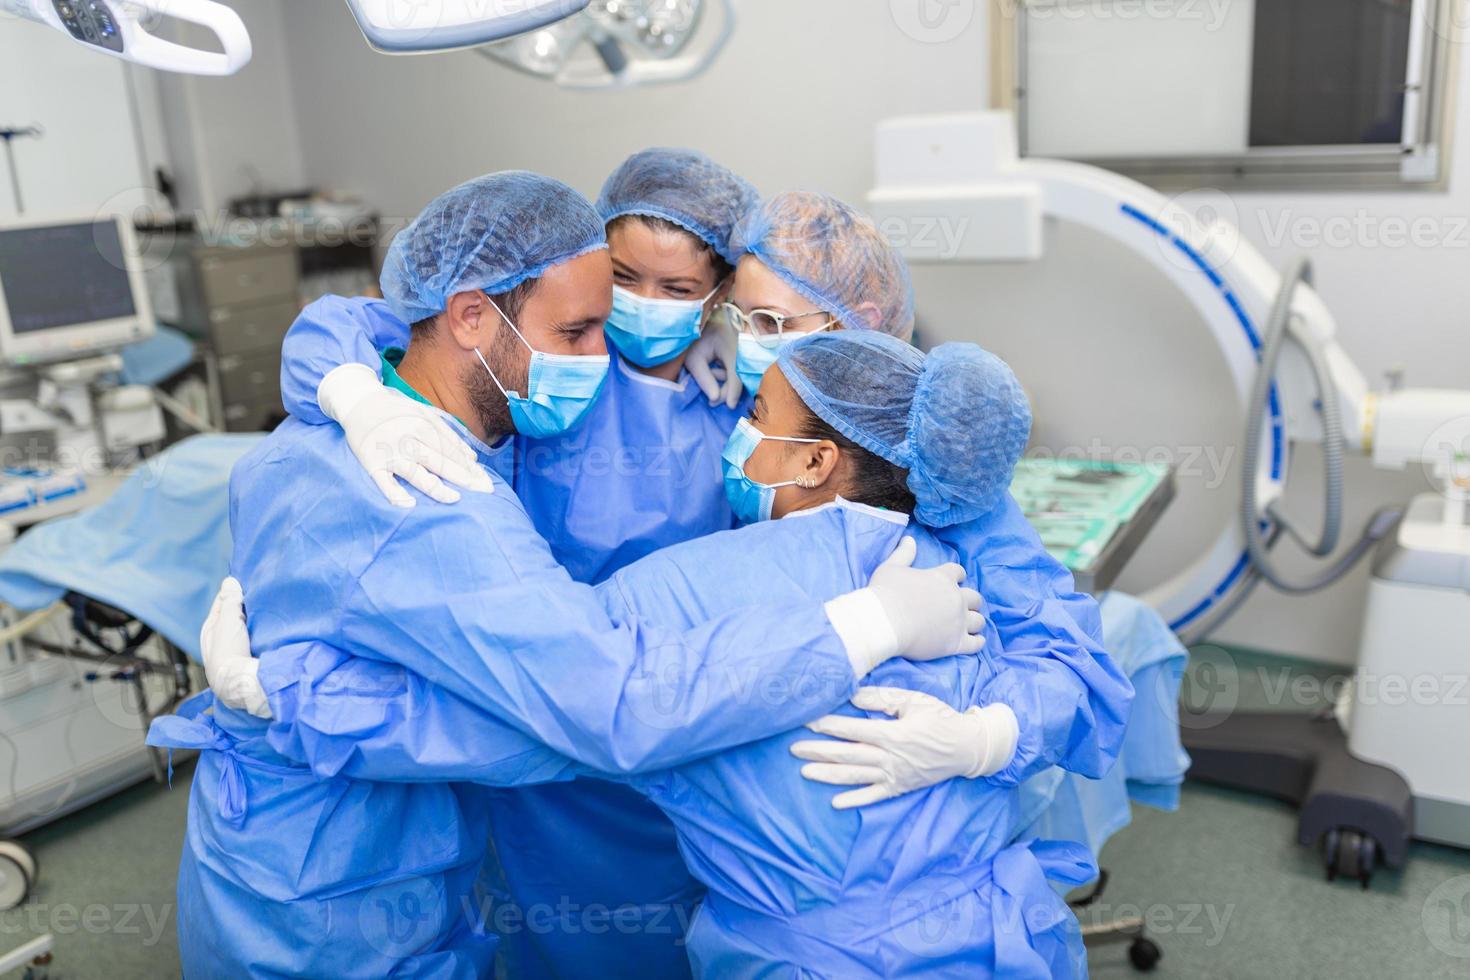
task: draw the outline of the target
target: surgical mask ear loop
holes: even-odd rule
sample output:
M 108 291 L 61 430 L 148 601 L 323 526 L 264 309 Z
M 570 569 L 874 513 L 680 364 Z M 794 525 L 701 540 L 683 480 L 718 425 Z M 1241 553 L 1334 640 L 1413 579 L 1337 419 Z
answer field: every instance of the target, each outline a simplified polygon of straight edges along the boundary
M 713 290 L 700 301 L 701 317 L 700 326 L 702 331 L 707 327 L 719 309 L 718 305 L 709 309 L 705 308 L 716 295 L 733 283 L 734 274 L 733 271 L 717 283 Z
M 487 301 L 521 342 L 533 355 L 537 352 L 528 343 L 512 321 L 486 292 L 485 296 Z M 478 347 L 473 348 L 485 369 L 505 398 L 509 399 L 512 394 L 519 398 L 521 393 L 509 391 L 501 384 Z
M 789 444 L 817 444 L 824 440 L 812 438 L 777 436 L 764 434 L 746 419 L 740 419 L 736 427 L 743 427 L 753 434 L 755 442 L 741 467 L 741 473 L 750 479 L 744 470 L 760 441 L 768 440 L 772 441 L 785 442 Z M 814 479 L 811 487 L 804 487 L 800 478 L 772 484 L 755 484 L 770 489 L 778 489 L 788 486 L 797 486 L 808 490 L 816 485 Z
M 485 293 L 486 300 L 499 315 L 520 341 L 525 346 L 533 353 L 539 353 L 529 343 L 524 337 L 512 320 L 498 305 L 488 293 Z
M 478 348 L 474 348 L 476 354 L 479 359 L 494 383 L 501 392 L 503 396 L 509 399 L 512 393 L 507 391 L 499 381 L 483 355 Z M 518 392 L 514 393 L 519 396 Z
M 701 309 L 712 300 L 715 296 L 733 282 L 733 272 L 723 279 L 719 281 L 711 291 L 700 302 Z M 707 319 L 709 314 L 705 314 Z M 713 310 L 708 312 L 712 314 Z
M 717 283 L 715 287 L 703 298 L 699 302 L 701 308 L 708 304 L 713 297 L 718 294 L 730 279 L 729 276 Z

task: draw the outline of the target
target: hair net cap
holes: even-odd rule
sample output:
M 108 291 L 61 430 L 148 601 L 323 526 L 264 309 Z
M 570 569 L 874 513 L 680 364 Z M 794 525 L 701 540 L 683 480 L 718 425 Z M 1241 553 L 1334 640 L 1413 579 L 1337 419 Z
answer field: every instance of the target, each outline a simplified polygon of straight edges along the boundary
M 784 348 L 776 362 L 797 393 L 815 414 L 856 444 L 908 470 L 907 487 L 916 499 L 915 518 L 928 527 L 943 527 L 972 519 L 992 510 L 1004 498 L 1029 437 L 1032 418 L 1028 399 L 1006 362 L 973 344 L 949 342 L 926 354 L 895 338 L 875 332 L 845 331 L 812 335 Z
M 788 192 L 772 198 L 750 214 L 736 227 L 732 243 L 738 255 L 754 255 L 789 285 L 823 310 L 832 314 L 848 329 L 875 329 L 907 341 L 911 337 L 914 323 L 913 292 L 907 264 L 870 218 L 834 197 L 811 192 Z M 877 309 L 864 315 L 857 312 L 868 303 Z
M 713 248 L 725 260 L 734 264 L 740 253 L 732 249 L 731 236 L 736 224 L 760 202 L 759 194 L 749 182 L 699 152 L 685 149 L 652 148 L 630 156 L 605 182 L 596 207 L 605 223 L 627 215 L 643 215 L 665 219 L 690 232 Z
M 398 317 L 410 325 L 443 312 L 453 294 L 474 289 L 497 295 L 545 273 L 549 268 L 606 246 L 604 226 L 591 204 L 569 186 L 548 177 L 514 170 L 475 178 L 440 195 L 394 238 L 386 256 L 381 277 L 382 293 Z

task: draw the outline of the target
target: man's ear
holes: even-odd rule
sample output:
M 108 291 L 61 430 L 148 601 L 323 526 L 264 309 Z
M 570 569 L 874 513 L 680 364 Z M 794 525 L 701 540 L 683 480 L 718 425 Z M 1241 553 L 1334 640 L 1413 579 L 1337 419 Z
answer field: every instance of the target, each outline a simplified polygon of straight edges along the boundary
M 456 293 L 449 298 L 444 318 L 448 334 L 461 350 L 483 349 L 494 335 L 501 322 L 500 316 L 483 292 L 476 290 Z

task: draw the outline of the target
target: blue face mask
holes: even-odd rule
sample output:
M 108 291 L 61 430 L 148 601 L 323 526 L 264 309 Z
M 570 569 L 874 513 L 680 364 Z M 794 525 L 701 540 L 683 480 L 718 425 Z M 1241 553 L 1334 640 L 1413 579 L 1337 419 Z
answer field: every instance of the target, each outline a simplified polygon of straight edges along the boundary
M 609 355 L 564 355 L 543 353 L 532 348 L 512 322 L 491 300 L 491 304 L 521 341 L 531 352 L 526 395 L 505 389 L 477 347 L 475 352 L 496 385 L 506 397 L 512 421 L 518 434 L 534 438 L 543 438 L 563 433 L 577 424 L 596 402 L 608 373 L 610 362 Z
M 815 443 L 821 440 L 764 435 L 747 420 L 742 417 L 729 438 L 722 455 L 725 493 L 735 516 L 741 523 L 748 524 L 771 519 L 776 489 L 799 484 L 794 480 L 769 485 L 758 483 L 745 474 L 745 466 L 760 442 L 765 439 L 797 443 Z
M 640 367 L 649 367 L 668 362 L 688 348 L 701 334 L 704 322 L 704 308 L 714 291 L 701 300 L 688 301 L 646 298 L 614 285 L 612 314 L 605 326 L 606 333 L 626 360 Z
M 776 362 L 782 346 L 796 339 L 796 335 L 780 337 L 772 347 L 767 347 L 750 334 L 742 333 L 738 336 L 737 347 L 736 370 L 748 394 L 752 397 L 756 394 L 766 371 Z
M 775 336 L 767 336 L 759 341 L 753 333 L 739 332 L 737 339 L 736 371 L 749 395 L 753 397 L 757 392 L 764 374 L 776 361 L 783 347 L 819 331 L 801 332 L 791 331 Z M 821 330 L 831 329 L 829 325 Z

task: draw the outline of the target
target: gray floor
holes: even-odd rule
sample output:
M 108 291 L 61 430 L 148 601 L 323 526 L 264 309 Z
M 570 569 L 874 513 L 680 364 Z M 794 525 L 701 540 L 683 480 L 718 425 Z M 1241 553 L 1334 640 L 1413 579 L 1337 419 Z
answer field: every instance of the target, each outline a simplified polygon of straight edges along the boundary
M 1447 891 L 1458 903 L 1470 888 L 1470 852 L 1416 843 L 1403 873 L 1380 872 L 1366 893 L 1354 882 L 1327 883 L 1316 852 L 1294 844 L 1295 812 L 1288 806 L 1229 791 L 1189 785 L 1176 815 L 1138 808 L 1134 822 L 1105 846 L 1100 863 L 1113 875 L 1103 901 L 1115 914 L 1148 916 L 1165 957 L 1154 975 L 1205 980 L 1272 978 L 1331 978 L 1335 980 L 1470 977 L 1470 904 L 1456 915 L 1440 903 Z M 1132 975 L 1123 946 L 1095 950 L 1090 958 L 1095 978 L 1120 978 Z
M 1416 842 L 1403 872 L 1378 871 L 1367 893 L 1351 881 L 1327 882 L 1317 851 L 1295 844 L 1296 812 L 1288 805 L 1224 789 L 1186 783 L 1180 810 L 1173 815 L 1135 806 L 1133 824 L 1111 839 L 1100 858 L 1112 877 L 1104 901 L 1115 915 L 1149 917 L 1165 958 L 1154 975 L 1212 980 L 1292 977 L 1377 980 L 1384 978 L 1470 978 L 1470 852 Z M 1182 696 L 1187 704 L 1206 710 L 1310 711 L 1326 706 L 1340 687 L 1341 675 L 1320 666 L 1249 651 L 1206 646 L 1194 648 Z M 1094 950 L 1091 961 L 1096 978 L 1131 976 L 1123 946 Z M 1449 753 L 1462 754 L 1462 747 L 1445 747 Z
M 171 789 L 149 781 L 20 838 L 38 858 L 39 879 L 26 904 L 0 916 L 0 951 L 8 951 L 39 934 L 50 932 L 55 938 L 54 961 L 50 969 L 51 980 L 145 980 L 179 976 L 175 908 L 175 877 L 182 845 L 192 764 L 177 769 Z M 21 977 L 19 970 L 5 977 Z
M 1406 872 L 1380 872 L 1368 893 L 1348 882 L 1326 883 L 1316 853 L 1294 844 L 1295 813 L 1284 805 L 1224 790 L 1188 785 L 1178 813 L 1167 814 L 1138 807 L 1134 823 L 1111 840 L 1101 858 L 1113 877 L 1095 917 L 1145 915 L 1166 957 L 1154 975 L 1195 980 L 1441 978 L 1470 978 L 1470 852 L 1416 844 Z M 149 980 L 177 976 L 173 880 L 183 833 L 189 769 L 179 770 L 173 791 L 148 783 L 23 838 L 41 861 L 40 882 L 29 905 L 0 917 L 0 951 L 18 945 L 41 928 L 58 935 L 52 980 Z M 1234 651 L 1198 650 L 1193 668 L 1215 670 L 1199 690 L 1217 689 L 1226 671 L 1243 707 L 1256 707 L 1280 701 L 1282 676 L 1330 679 L 1328 674 Z M 1093 951 L 1092 975 L 1102 979 L 1134 976 L 1122 945 Z

